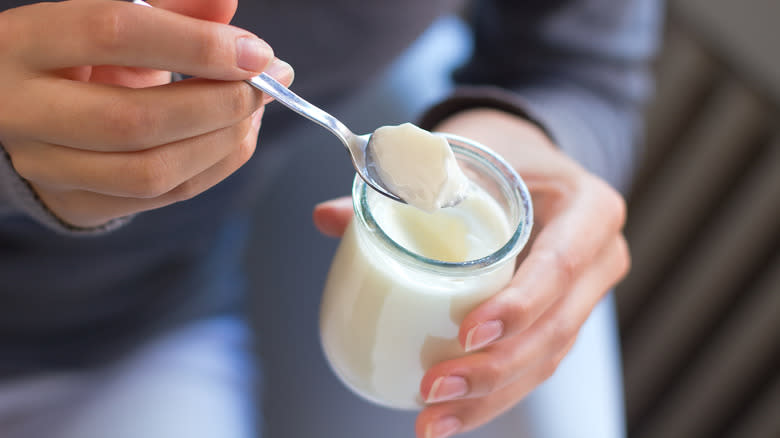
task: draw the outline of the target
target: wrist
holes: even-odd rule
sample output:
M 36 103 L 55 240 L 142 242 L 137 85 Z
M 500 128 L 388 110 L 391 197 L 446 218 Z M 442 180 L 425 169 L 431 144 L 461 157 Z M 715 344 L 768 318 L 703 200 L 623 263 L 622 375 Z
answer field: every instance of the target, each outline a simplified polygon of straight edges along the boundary
M 459 135 L 457 131 L 466 131 L 479 134 L 487 137 L 513 135 L 519 140 L 523 140 L 527 143 L 553 145 L 552 141 L 538 125 L 524 118 L 501 110 L 490 108 L 471 108 L 451 115 L 441 121 L 435 126 L 434 130 L 450 132 Z
M 582 173 L 583 169 L 556 146 L 549 136 L 536 124 L 522 117 L 493 108 L 474 108 L 453 114 L 434 126 L 433 130 L 450 133 L 469 138 L 483 144 L 496 152 L 506 160 L 526 179 L 533 179 L 536 174 L 542 173 L 546 175 L 553 173 L 563 176 L 570 176 Z

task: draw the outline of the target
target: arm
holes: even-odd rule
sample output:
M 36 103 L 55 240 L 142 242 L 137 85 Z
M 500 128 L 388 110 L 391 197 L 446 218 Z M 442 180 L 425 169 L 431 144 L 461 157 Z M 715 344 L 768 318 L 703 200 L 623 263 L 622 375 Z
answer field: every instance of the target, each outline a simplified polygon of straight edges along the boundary
M 59 233 L 92 234 L 113 230 L 134 214 L 189 199 L 215 185 L 245 163 L 254 152 L 264 104 L 269 100 L 240 81 L 265 69 L 287 84 L 293 79 L 288 65 L 273 58 L 272 49 L 252 34 L 227 24 L 236 8 L 235 2 L 159 0 L 155 9 L 122 2 L 78 1 L 33 4 L 0 12 L 0 94 L 3 100 L 0 110 L 0 218 L 11 215 L 27 217 Z M 171 70 L 199 77 L 170 84 Z
M 423 119 L 423 126 L 431 127 L 451 115 L 469 108 L 490 107 L 520 116 L 540 126 L 556 145 L 591 171 L 622 191 L 627 189 L 635 159 L 641 124 L 641 108 L 652 88 L 647 69 L 649 60 L 657 48 L 663 4 L 658 0 L 584 0 L 561 2 L 488 0 L 475 2 L 470 12 L 475 42 L 473 57 L 454 75 L 458 88 L 450 98 L 430 109 Z
M 524 179 L 534 197 L 535 230 L 509 286 L 470 312 L 461 324 L 459 338 L 467 355 L 431 366 L 421 383 L 421 394 L 429 404 L 418 416 L 416 428 L 418 437 L 439 438 L 475 429 L 513 406 L 553 374 L 574 343 L 580 328 L 602 297 L 628 272 L 630 261 L 622 229 L 625 218 L 625 204 L 618 190 L 626 190 L 635 158 L 641 106 L 650 89 L 646 67 L 656 46 L 660 3 L 653 0 L 617 0 L 527 1 L 489 0 L 476 2 L 472 14 L 476 46 L 471 60 L 455 74 L 458 87 L 452 96 L 426 112 L 421 124 L 428 129 L 449 132 L 477 140 L 502 154 Z M 324 234 L 340 235 L 351 213 L 348 201 L 338 200 L 316 206 L 313 219 Z
M 627 207 L 618 191 L 627 189 L 636 156 L 637 139 L 641 124 L 641 107 L 651 88 L 646 67 L 656 47 L 659 27 L 660 2 L 652 0 L 583 0 L 560 2 L 477 1 L 473 13 L 475 40 L 474 56 L 455 76 L 460 87 L 452 97 L 431 110 L 425 120 L 431 127 L 476 139 L 503 154 L 525 180 L 534 198 L 536 230 L 509 286 L 468 314 L 461 324 L 459 338 L 468 356 L 434 365 L 421 382 L 421 392 L 430 403 L 417 420 L 418 436 L 445 436 L 475 428 L 510 408 L 554 373 L 575 342 L 579 331 L 597 303 L 627 273 L 631 261 L 622 231 Z

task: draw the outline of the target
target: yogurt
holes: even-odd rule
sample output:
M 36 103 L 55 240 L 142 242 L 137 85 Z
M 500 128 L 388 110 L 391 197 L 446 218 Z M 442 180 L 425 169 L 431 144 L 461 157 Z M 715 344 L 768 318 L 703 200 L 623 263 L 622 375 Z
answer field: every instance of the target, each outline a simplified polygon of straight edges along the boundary
M 352 197 L 356 212 L 334 256 L 322 296 L 320 319 L 321 342 L 326 357 L 336 375 L 359 396 L 384 406 L 402 409 L 418 409 L 424 404 L 419 391 L 422 376 L 433 365 L 465 354 L 457 338 L 461 321 L 472 309 L 507 285 L 513 275 L 516 256 L 528 239 L 533 215 L 527 188 L 509 166 L 488 151 L 462 143 L 471 149 L 455 147 L 455 153 L 473 181 L 464 200 L 455 206 L 428 213 L 414 207 L 396 202 L 373 191 L 359 178 L 355 178 Z
M 334 370 L 351 389 L 368 399 L 390 407 L 412 409 L 420 407 L 419 385 L 426 370 L 439 361 L 460 356 L 464 352 L 457 339 L 460 323 L 468 311 L 508 283 L 513 273 L 514 263 L 477 276 L 448 278 L 435 273 L 414 270 L 385 254 L 357 229 L 354 222 L 349 226 L 335 255 L 325 288 L 321 310 L 321 336 L 323 348 Z M 496 201 L 480 189 L 474 189 L 465 200 L 454 207 L 427 213 L 389 199 L 376 199 L 372 211 L 377 222 L 391 240 L 413 254 L 435 260 L 459 262 L 481 258 L 499 249 L 509 238 L 511 232 L 509 224 Z
M 374 170 L 386 188 L 409 204 L 425 211 L 433 211 L 442 207 L 455 204 L 463 198 L 468 185 L 468 180 L 460 168 L 446 139 L 440 135 L 435 135 L 412 124 L 406 123 L 396 126 L 385 126 L 379 128 L 371 135 L 368 154 L 371 154 Z

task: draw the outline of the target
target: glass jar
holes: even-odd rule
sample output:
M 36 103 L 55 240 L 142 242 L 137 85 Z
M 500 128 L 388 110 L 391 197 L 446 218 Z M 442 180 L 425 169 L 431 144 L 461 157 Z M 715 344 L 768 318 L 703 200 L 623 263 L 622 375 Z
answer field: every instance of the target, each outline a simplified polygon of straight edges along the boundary
M 407 249 L 395 241 L 384 231 L 375 215 L 379 205 L 391 201 L 371 189 L 356 175 L 352 195 L 355 214 L 343 237 L 332 262 L 321 303 L 320 320 L 321 345 L 332 369 L 347 387 L 366 399 L 384 406 L 402 409 L 419 409 L 423 404 L 418 387 L 426 370 L 436 363 L 464 355 L 457 338 L 460 324 L 468 312 L 507 285 L 513 275 L 516 257 L 528 240 L 533 220 L 531 197 L 523 181 L 505 161 L 487 148 L 467 139 L 447 134 L 437 134 L 445 137 L 451 145 L 456 158 L 467 177 L 495 200 L 500 208 L 495 212 L 505 215 L 509 237 L 505 244 L 487 256 L 462 262 L 452 262 L 430 259 Z

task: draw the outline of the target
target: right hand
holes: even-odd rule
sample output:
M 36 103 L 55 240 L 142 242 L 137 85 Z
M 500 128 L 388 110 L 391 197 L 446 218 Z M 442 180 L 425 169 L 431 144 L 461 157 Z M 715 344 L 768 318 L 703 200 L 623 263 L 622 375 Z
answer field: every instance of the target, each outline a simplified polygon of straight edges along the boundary
M 271 99 L 242 82 L 264 70 L 286 85 L 292 83 L 293 71 L 286 63 L 275 59 L 269 46 L 247 31 L 226 24 L 236 10 L 235 0 L 158 0 L 154 9 L 117 1 L 95 0 L 73 0 L 59 3 L 41 3 L 0 12 L 0 139 L 18 173 L 29 182 L 43 203 L 64 222 L 79 228 L 98 226 L 116 218 L 186 200 L 210 188 L 242 166 L 254 152 L 264 105 Z M 171 71 L 199 77 L 169 84 Z M 247 46 L 266 48 L 252 55 Z

